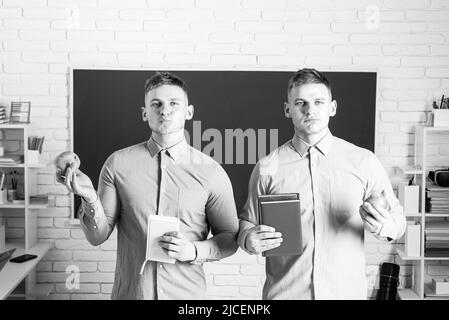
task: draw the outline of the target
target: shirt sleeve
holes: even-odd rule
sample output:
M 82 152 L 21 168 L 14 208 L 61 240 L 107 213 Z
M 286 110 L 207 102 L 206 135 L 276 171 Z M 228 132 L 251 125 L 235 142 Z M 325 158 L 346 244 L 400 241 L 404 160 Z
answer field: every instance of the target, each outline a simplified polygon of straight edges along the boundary
M 113 155 L 106 160 L 106 161 L 102 168 L 99 179 L 98 186 L 97 198 L 94 202 L 89 203 L 82 198 L 79 214 L 81 228 L 85 234 L 87 239 L 92 245 L 96 246 L 101 244 L 108 239 L 114 228 L 119 210 L 119 202 L 114 181 Z
M 257 163 L 252 172 L 249 183 L 248 188 L 248 197 L 246 202 L 242 210 L 239 215 L 239 226 L 238 243 L 241 248 L 248 253 L 250 253 L 245 246 L 246 238 L 248 234 L 249 229 L 259 224 L 258 217 L 258 195 L 265 194 L 265 189 L 264 185 L 260 171 L 260 163 Z
M 388 241 L 397 240 L 401 238 L 405 232 L 406 226 L 406 220 L 402 206 L 395 195 L 390 181 L 384 168 L 376 156 L 372 153 L 370 153 L 371 157 L 370 159 L 371 165 L 367 167 L 369 168 L 368 178 L 369 177 L 366 193 L 364 199 L 368 198 L 372 191 L 385 191 L 385 195 L 390 206 L 390 210 L 389 211 L 392 218 L 391 223 L 385 224 L 376 235 L 374 236 L 380 240 Z
M 207 240 L 199 241 L 194 241 L 197 255 L 193 262 L 200 264 L 206 261 L 216 261 L 231 255 L 235 253 L 238 248 L 236 240 L 236 236 L 238 231 L 238 220 L 231 181 L 222 167 L 218 166 L 213 175 L 210 185 L 211 191 L 205 209 L 208 222 L 213 236 Z

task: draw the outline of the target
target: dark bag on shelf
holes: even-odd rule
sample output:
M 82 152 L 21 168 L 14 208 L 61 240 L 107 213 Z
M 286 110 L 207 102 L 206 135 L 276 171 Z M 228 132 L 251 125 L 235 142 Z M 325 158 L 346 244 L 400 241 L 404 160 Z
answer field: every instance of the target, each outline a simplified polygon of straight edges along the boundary
M 429 172 L 428 177 L 436 184 L 441 187 L 449 187 L 449 168 L 446 170 L 439 170 L 431 171 Z

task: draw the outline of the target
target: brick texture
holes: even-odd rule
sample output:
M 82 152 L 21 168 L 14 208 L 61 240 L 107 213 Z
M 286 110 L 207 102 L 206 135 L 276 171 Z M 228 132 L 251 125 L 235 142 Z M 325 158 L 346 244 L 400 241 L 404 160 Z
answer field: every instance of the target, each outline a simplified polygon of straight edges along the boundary
M 11 101 L 20 98 L 33 100 L 33 122 L 46 139 L 43 157 L 49 161 L 71 145 L 68 71 L 70 66 L 119 68 L 125 66 L 144 68 L 149 65 L 163 69 L 172 67 L 198 69 L 205 68 L 284 69 L 295 70 L 305 65 L 326 70 L 336 69 L 348 71 L 364 69 L 378 71 L 378 111 L 376 121 L 376 152 L 389 173 L 394 166 L 411 164 L 413 160 L 414 126 L 429 123 L 432 100 L 440 98 L 449 87 L 449 27 L 448 22 L 449 6 L 446 0 L 400 0 L 352 1 L 322 0 L 308 1 L 290 0 L 274 1 L 236 0 L 229 1 L 189 0 L 166 1 L 158 0 L 109 1 L 2 0 L 0 10 L 0 105 L 9 106 Z M 70 200 L 64 187 L 55 183 L 52 170 L 44 168 L 37 180 L 39 192 L 49 194 L 52 206 L 45 210 L 38 210 L 38 238 L 53 243 L 53 248 L 37 268 L 37 282 L 55 284 L 51 299 L 110 299 L 115 265 L 116 233 L 103 245 L 94 248 L 86 241 L 78 225 L 71 223 Z M 264 276 L 264 260 L 239 250 L 233 257 L 205 265 L 209 298 L 214 299 L 260 299 Z M 398 262 L 402 265 L 401 285 L 411 283 L 411 265 L 399 260 L 394 249 L 396 244 L 384 244 L 367 234 L 366 238 L 367 274 L 370 292 L 378 286 L 378 264 L 387 261 Z M 434 162 L 449 163 L 448 136 L 440 135 L 430 139 Z M 23 237 L 22 221 L 15 216 L 7 216 L 8 238 Z M 69 289 L 65 282 L 69 275 L 66 271 L 71 265 L 79 268 L 80 282 L 79 289 Z M 431 275 L 447 274 L 449 266 L 429 261 L 425 266 Z M 370 16 L 367 6 L 378 10 L 378 16 Z

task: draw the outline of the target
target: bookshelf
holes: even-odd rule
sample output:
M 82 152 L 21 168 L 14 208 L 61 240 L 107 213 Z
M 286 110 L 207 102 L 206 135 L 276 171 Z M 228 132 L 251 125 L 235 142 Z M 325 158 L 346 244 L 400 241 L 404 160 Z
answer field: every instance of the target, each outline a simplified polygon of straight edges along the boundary
M 403 247 L 399 246 L 396 251 L 401 260 L 408 262 L 412 265 L 412 287 L 408 288 L 399 289 L 398 294 L 399 298 L 405 300 L 428 300 L 445 299 L 449 300 L 449 296 L 437 296 L 431 291 L 429 281 L 431 277 L 427 273 L 428 263 L 443 262 L 443 265 L 449 261 L 449 254 L 437 256 L 429 256 L 426 252 L 426 223 L 432 219 L 449 220 L 449 213 L 432 213 L 426 212 L 426 183 L 428 171 L 431 170 L 428 159 L 428 150 L 430 137 L 435 134 L 449 134 L 449 127 L 438 127 L 416 126 L 415 131 L 414 166 L 403 168 L 399 168 L 402 175 L 413 175 L 415 183 L 420 186 L 420 202 L 418 214 L 409 214 L 405 213 L 407 220 L 414 220 L 420 224 L 420 256 L 407 256 Z
M 23 221 L 22 225 L 14 224 L 14 228 L 23 232 L 18 232 L 22 237 L 15 235 L 11 237 L 6 237 L 6 250 L 16 248 L 12 258 L 25 253 L 36 254 L 38 258 L 19 264 L 8 262 L 0 273 L 0 299 L 5 299 L 12 296 L 30 299 L 48 295 L 52 289 L 49 285 L 36 285 L 36 266 L 47 253 L 51 247 L 51 243 L 38 241 L 37 236 L 37 209 L 45 209 L 48 205 L 48 201 L 45 196 L 38 197 L 37 178 L 39 169 L 46 167 L 42 163 L 30 162 L 28 141 L 32 130 L 32 124 L 0 124 L 0 143 L 3 147 L 4 153 L 0 159 L 0 172 L 5 172 L 4 189 L 11 189 L 13 172 L 16 171 L 17 194 L 21 199 L 14 201 L 0 201 L 0 218 L 7 222 L 9 218 L 22 218 L 14 221 Z M 15 294 L 16 289 L 23 286 L 25 290 L 21 293 Z

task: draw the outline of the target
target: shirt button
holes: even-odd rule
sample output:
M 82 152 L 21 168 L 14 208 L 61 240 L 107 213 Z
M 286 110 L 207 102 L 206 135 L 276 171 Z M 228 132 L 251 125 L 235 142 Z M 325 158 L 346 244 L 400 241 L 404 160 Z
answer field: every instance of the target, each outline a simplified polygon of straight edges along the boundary
M 166 167 L 166 165 L 164 163 L 161 167 L 163 168 L 161 169 L 165 169 Z
M 158 292 L 163 293 L 163 290 L 161 289 L 158 290 L 160 291 Z
M 165 188 L 163 188 L 162 187 L 161 192 L 165 193 Z
M 159 268 L 163 268 L 162 263 L 161 265 L 160 263 Z
M 93 213 L 95 211 L 91 209 L 90 212 Z

